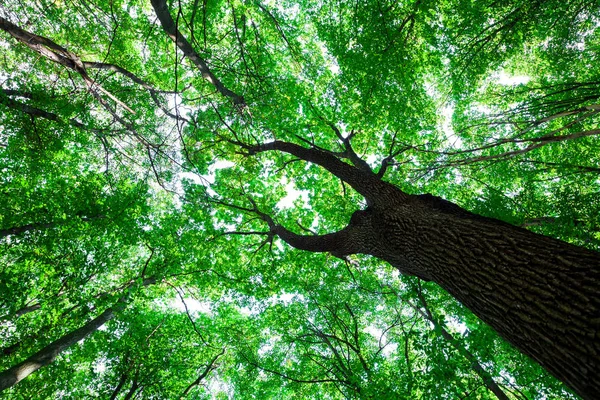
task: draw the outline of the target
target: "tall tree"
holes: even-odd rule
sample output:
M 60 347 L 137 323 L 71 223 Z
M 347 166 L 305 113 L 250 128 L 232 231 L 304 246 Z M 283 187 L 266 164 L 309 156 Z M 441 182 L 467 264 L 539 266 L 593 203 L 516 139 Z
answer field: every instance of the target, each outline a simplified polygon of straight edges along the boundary
M 403 273 L 437 283 L 509 341 L 583 396 L 591 398 L 600 391 L 600 377 L 597 372 L 600 366 L 600 343 L 595 335 L 600 329 L 600 253 L 536 234 L 518 227 L 468 212 L 455 204 L 431 195 L 409 195 L 379 178 L 376 174 L 342 162 L 331 154 L 318 149 L 309 149 L 287 142 L 276 141 L 247 148 L 250 154 L 265 151 L 281 151 L 323 167 L 362 194 L 368 207 L 353 214 L 348 225 L 338 232 L 321 235 L 299 235 L 274 222 L 272 218 L 258 210 L 253 210 L 269 225 L 269 232 L 297 249 L 315 252 L 329 252 L 341 258 L 357 253 L 371 255 L 386 261 Z M 347 151 L 352 151 L 348 141 Z
M 600 394 L 600 254 L 600 204 L 598 200 L 600 72 L 597 67 L 599 2 L 485 2 L 445 1 L 287 2 L 221 0 L 168 2 L 163 0 L 54 3 L 8 1 L 0 7 L 0 42 L 6 53 L 0 61 L 0 131 L 1 203 L 7 211 L 0 220 L 4 317 L 0 337 L 9 354 L 1 367 L 9 369 L 28 357 L 46 336 L 59 337 L 88 321 L 75 305 L 91 303 L 104 308 L 114 290 L 151 276 L 164 283 L 131 299 L 149 314 L 179 310 L 196 333 L 196 341 L 178 341 L 184 349 L 200 346 L 206 332 L 218 343 L 199 358 L 199 368 L 163 390 L 149 375 L 176 367 L 158 363 L 151 345 L 134 350 L 110 344 L 142 323 L 127 317 L 107 325 L 107 332 L 71 366 L 60 358 L 52 373 L 65 374 L 88 365 L 117 366 L 111 398 L 126 398 L 151 391 L 187 396 L 205 383 L 216 393 L 226 384 L 241 397 L 265 392 L 274 397 L 369 397 L 405 391 L 414 397 L 468 396 L 482 384 L 481 396 L 569 396 L 559 385 L 500 343 L 471 313 L 585 399 Z M 408 297 L 417 296 L 447 345 L 425 340 L 428 324 L 416 321 L 409 330 L 403 316 L 419 313 Z M 475 371 L 455 360 L 442 367 L 422 360 L 439 349 L 441 361 L 454 350 L 481 367 Z M 271 311 L 275 304 L 291 316 L 297 311 L 296 336 L 283 336 L 288 323 Z M 81 392 L 96 393 L 102 379 L 81 378 Z M 406 301 L 400 307 L 380 290 L 391 285 Z M 455 377 L 452 390 L 436 384 L 437 373 Z M 426 281 L 427 303 L 421 290 L 411 292 L 415 277 Z M 401 360 L 404 374 L 391 373 L 389 360 Z M 385 326 L 376 346 L 367 334 Z M 300 360 L 308 369 L 300 375 L 289 364 Z M 60 326 L 56 315 L 72 315 L 68 326 Z M 463 330 L 465 348 L 451 340 Z M 314 380 L 320 368 L 327 380 Z

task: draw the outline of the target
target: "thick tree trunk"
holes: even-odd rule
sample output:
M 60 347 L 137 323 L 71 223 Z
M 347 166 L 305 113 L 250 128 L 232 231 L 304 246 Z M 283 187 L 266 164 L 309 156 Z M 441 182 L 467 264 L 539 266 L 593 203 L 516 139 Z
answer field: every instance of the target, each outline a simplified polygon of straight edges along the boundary
M 53 362 L 59 354 L 74 344 L 78 342 L 94 332 L 105 323 L 114 317 L 114 310 L 109 308 L 101 314 L 81 327 L 53 342 L 42 349 L 22 362 L 0 373 L 0 392 L 13 386 L 37 370 Z
M 403 273 L 436 282 L 522 352 L 532 358 L 585 399 L 600 399 L 600 253 L 537 234 L 501 221 L 476 215 L 440 198 L 429 195 L 413 196 L 380 179 L 382 174 L 376 174 L 344 163 L 333 154 L 316 148 L 304 148 L 292 143 L 276 141 L 256 146 L 244 146 L 250 155 L 268 151 L 285 152 L 322 167 L 349 184 L 367 200 L 368 208 L 354 213 L 348 226 L 339 232 L 321 236 L 298 235 L 277 224 L 262 212 L 258 213 L 269 225 L 271 231 L 293 247 L 310 251 L 327 251 L 339 256 L 359 253 L 372 255 L 388 262 Z
M 363 252 L 384 259 L 403 272 L 436 282 L 525 354 L 531 357 L 584 398 L 597 399 L 600 395 L 600 254 L 592 251 L 550 238 L 495 220 L 475 215 L 441 199 L 428 196 L 416 196 L 404 205 L 390 209 L 374 209 L 362 213 L 362 223 L 368 233 Z

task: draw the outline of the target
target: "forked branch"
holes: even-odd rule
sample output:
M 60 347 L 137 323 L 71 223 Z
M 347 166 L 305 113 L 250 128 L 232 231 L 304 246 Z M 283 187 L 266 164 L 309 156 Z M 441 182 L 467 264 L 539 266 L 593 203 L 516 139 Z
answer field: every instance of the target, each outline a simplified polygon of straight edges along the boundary
M 334 155 L 329 152 L 314 148 L 306 148 L 293 143 L 275 140 L 277 141 L 255 145 L 237 144 L 245 149 L 248 155 L 252 155 L 263 152 L 272 151 L 279 151 L 293 155 L 305 161 L 313 163 L 322 167 L 343 181 L 347 183 L 366 199 L 367 205 L 372 206 L 383 201 L 387 203 L 381 207 L 387 207 L 391 206 L 390 201 L 403 200 L 408 199 L 408 196 L 392 185 L 383 181 L 369 169 L 369 172 L 354 166 L 347 164 Z
M 83 79 L 88 89 L 94 96 L 100 100 L 100 91 L 131 113 L 135 115 L 134 111 L 95 81 L 87 74 L 86 68 L 82 60 L 74 53 L 61 46 L 49 39 L 29 32 L 17 26 L 4 18 L 0 17 L 0 29 L 5 31 L 17 40 L 42 56 L 67 68 L 76 71 Z

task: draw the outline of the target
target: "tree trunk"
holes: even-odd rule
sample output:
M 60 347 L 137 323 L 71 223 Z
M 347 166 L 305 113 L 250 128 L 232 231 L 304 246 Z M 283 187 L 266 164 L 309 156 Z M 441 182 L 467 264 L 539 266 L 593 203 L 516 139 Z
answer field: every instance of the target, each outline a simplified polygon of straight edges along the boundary
M 22 234 L 26 232 L 37 230 L 37 231 L 55 228 L 56 227 L 68 223 L 68 220 L 64 220 L 66 221 L 43 223 L 34 223 L 22 225 L 4 229 L 0 229 L 0 239 L 12 235 L 18 235 Z M 103 215 L 96 215 L 98 216 L 86 217 L 78 217 L 83 221 L 88 222 L 92 221 L 96 219 L 101 219 L 106 217 Z
M 24 361 L 0 373 L 0 392 L 13 386 L 37 370 L 53 362 L 59 354 L 74 344 L 78 342 L 97 330 L 102 325 L 114 317 L 114 311 L 110 307 L 101 314 L 81 327 L 64 336 L 48 345 Z
M 41 304 L 39 303 L 35 303 L 33 304 L 28 306 L 24 306 L 19 309 L 13 313 L 12 314 L 8 314 L 1 317 L 0 316 L 0 321 L 4 321 L 14 319 L 16 319 L 22 316 L 31 312 L 33 312 L 41 308 Z
M 344 163 L 332 153 L 316 148 L 305 148 L 292 143 L 277 141 L 254 146 L 240 145 L 249 155 L 270 151 L 284 152 L 320 166 L 350 185 L 366 199 L 368 208 L 354 213 L 347 227 L 338 232 L 320 236 L 298 235 L 277 224 L 267 215 L 255 209 L 259 216 L 268 223 L 271 232 L 295 248 L 311 251 L 327 251 L 337 256 L 359 253 L 371 255 L 388 262 L 401 272 L 437 283 L 522 352 L 532 358 L 585 399 L 600 399 L 600 253 L 537 234 L 501 221 L 473 214 L 450 202 L 431 195 L 408 195 L 398 188 L 380 179 L 382 175 Z
M 121 376 L 119 381 L 117 385 L 113 391 L 109 399 L 110 400 L 115 400 L 121 391 L 128 378 L 128 375 L 124 372 Z
M 428 195 L 414 197 L 402 206 L 385 209 L 374 209 L 361 212 L 360 224 L 363 228 L 361 251 L 387 261 L 402 272 L 436 282 L 521 351 L 531 357 L 584 398 L 597 399 L 600 394 L 600 254 L 592 251 L 550 238 L 495 220 L 475 215 L 441 199 Z

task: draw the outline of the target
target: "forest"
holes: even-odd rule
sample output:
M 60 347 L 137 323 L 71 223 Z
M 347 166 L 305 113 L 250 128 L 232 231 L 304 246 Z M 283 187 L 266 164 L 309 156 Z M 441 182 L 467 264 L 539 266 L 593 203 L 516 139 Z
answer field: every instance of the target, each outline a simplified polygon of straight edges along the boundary
M 295 0 L 2 0 L 0 10 L 0 397 L 10 399 L 473 399 L 600 399 L 600 2 L 596 0 Z

